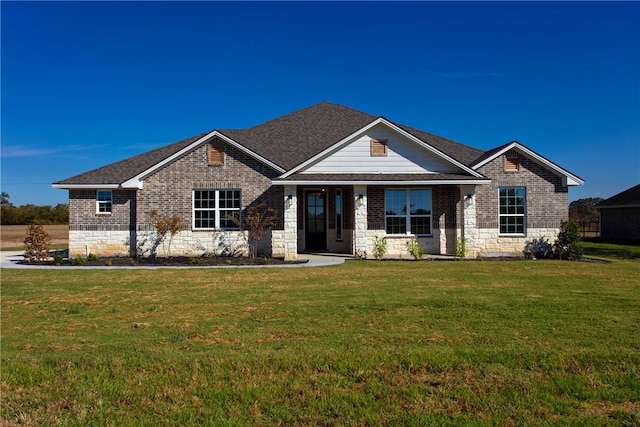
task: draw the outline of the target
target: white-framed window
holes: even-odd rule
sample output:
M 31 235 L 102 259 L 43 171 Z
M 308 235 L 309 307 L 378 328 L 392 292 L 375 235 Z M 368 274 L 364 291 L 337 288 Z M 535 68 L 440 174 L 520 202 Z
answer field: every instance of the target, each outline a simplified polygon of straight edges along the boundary
M 499 233 L 503 235 L 525 235 L 526 213 L 526 194 L 525 187 L 499 187 Z
M 96 195 L 96 214 L 112 214 L 112 190 L 97 190 Z
M 240 219 L 241 203 L 241 191 L 237 189 L 226 189 L 214 190 L 202 189 L 193 191 L 193 229 L 198 230 L 214 230 L 218 229 L 231 230 L 235 230 L 239 229 L 238 223 Z
M 389 188 L 385 190 L 385 229 L 387 234 L 424 235 L 432 235 L 432 193 L 430 189 L 424 188 L 403 189 Z

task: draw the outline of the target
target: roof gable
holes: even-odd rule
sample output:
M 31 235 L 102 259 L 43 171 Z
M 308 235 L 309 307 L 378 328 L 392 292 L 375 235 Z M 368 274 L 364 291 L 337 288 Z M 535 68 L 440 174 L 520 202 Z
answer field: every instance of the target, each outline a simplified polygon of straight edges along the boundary
M 569 186 L 581 185 L 585 182 L 579 177 L 571 173 L 530 149 L 516 141 L 512 141 L 512 142 L 488 151 L 473 163 L 472 168 L 475 170 L 490 162 L 504 154 L 510 150 L 514 149 L 556 174 L 562 177 L 564 185 Z
M 475 177 L 482 176 L 451 157 L 383 118 L 379 118 L 372 122 L 315 156 L 284 174 L 282 178 L 295 174 L 315 174 L 319 173 L 332 174 L 365 174 L 369 173 L 388 174 L 420 174 L 439 173 L 468 174 Z M 388 149 L 384 156 L 371 156 L 371 140 L 384 140 Z

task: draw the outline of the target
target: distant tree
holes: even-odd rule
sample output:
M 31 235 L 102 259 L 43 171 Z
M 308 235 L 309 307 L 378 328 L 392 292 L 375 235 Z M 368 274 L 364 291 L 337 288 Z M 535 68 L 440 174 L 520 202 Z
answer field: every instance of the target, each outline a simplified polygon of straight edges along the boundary
M 6 192 L 2 192 L 0 195 L 0 206 L 11 206 L 11 204 L 9 200 L 10 198 L 9 194 Z
M 584 198 L 571 202 L 569 206 L 569 217 L 575 221 L 580 222 L 599 222 L 599 211 L 593 207 L 598 203 L 604 199 L 601 198 Z
M 65 204 L 59 204 L 54 207 L 48 205 L 40 206 L 31 204 L 23 205 L 17 207 L 9 202 L 9 195 L 3 192 L 0 196 L 0 223 L 4 225 L 55 224 L 68 224 L 69 218 L 69 207 Z

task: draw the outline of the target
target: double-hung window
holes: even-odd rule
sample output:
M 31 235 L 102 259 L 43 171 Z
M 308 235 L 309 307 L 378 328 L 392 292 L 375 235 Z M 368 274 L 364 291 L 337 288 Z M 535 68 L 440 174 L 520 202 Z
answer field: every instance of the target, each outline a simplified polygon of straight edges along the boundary
M 385 189 L 385 229 L 387 234 L 431 235 L 432 204 L 431 189 Z
M 525 230 L 526 202 L 525 187 L 501 187 L 499 190 L 499 233 L 505 235 L 525 235 Z
M 96 197 L 96 214 L 112 214 L 112 190 L 97 190 Z
M 228 230 L 239 229 L 241 201 L 241 194 L 240 190 L 193 190 L 193 228 L 197 230 L 205 230 L 224 229 Z

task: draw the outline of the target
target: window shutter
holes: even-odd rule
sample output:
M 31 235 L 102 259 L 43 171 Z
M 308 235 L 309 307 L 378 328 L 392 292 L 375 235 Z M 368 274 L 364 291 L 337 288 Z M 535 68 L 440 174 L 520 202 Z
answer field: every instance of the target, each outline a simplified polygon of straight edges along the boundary
M 222 141 L 216 139 L 216 140 L 209 142 L 208 147 L 208 164 L 211 166 L 222 166 L 224 163 L 224 149 Z
M 387 140 L 385 140 L 371 139 L 370 151 L 370 155 L 373 157 L 382 157 L 387 156 Z

